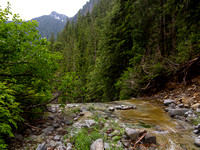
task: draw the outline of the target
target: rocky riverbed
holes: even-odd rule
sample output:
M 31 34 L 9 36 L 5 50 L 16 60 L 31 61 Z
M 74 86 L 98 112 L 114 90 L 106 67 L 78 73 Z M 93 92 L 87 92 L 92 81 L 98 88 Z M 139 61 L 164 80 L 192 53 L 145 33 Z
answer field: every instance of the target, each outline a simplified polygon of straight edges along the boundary
M 177 100 L 170 99 L 166 99 L 161 102 L 155 100 L 131 99 L 131 100 L 108 103 L 68 104 L 62 107 L 57 104 L 48 105 L 48 110 L 42 119 L 43 121 L 25 130 L 23 134 L 16 134 L 12 142 L 10 149 L 17 150 L 66 150 L 79 149 L 84 150 L 89 149 L 93 150 L 114 149 L 124 149 L 128 150 L 137 149 L 141 150 L 146 149 L 167 149 L 171 150 L 182 149 L 198 149 L 200 139 L 198 136 L 200 129 L 200 125 L 193 126 L 188 123 L 191 119 L 197 117 L 196 112 L 191 108 L 187 108 L 175 102 Z

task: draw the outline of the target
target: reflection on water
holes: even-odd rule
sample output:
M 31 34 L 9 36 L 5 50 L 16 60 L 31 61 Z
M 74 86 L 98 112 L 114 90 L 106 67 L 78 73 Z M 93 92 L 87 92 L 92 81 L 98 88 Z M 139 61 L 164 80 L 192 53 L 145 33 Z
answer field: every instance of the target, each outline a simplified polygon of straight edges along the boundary
M 191 126 L 184 122 L 179 122 L 170 118 L 168 114 L 162 109 L 163 105 L 158 103 L 158 102 L 150 100 L 133 99 L 131 100 L 115 102 L 113 103 L 119 104 L 123 104 L 123 105 L 127 104 L 129 105 L 133 104 L 137 106 L 137 109 L 124 110 L 122 111 L 120 110 L 116 111 L 117 115 L 120 117 L 120 121 L 126 124 L 140 124 L 142 123 L 150 126 L 151 128 L 148 130 L 152 130 L 152 133 L 156 134 L 158 143 L 160 144 L 159 149 L 180 150 L 190 150 L 194 149 L 194 150 L 198 149 L 198 148 L 194 146 L 194 139 L 192 136 L 192 130 Z M 163 130 L 158 132 L 158 128 Z

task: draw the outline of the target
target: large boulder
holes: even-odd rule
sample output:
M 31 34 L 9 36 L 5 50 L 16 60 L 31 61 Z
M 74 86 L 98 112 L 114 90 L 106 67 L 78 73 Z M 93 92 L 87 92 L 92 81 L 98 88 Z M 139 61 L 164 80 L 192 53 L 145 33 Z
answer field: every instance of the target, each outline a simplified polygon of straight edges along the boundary
M 90 148 L 90 150 L 104 150 L 104 144 L 102 139 L 98 139 L 94 142 L 93 143 Z
M 140 132 L 139 130 L 128 128 L 125 129 L 127 135 L 130 139 L 134 141 L 138 139 Z
M 187 111 L 190 111 L 187 109 L 169 109 L 169 111 L 168 112 L 171 117 L 178 116 L 184 116 Z

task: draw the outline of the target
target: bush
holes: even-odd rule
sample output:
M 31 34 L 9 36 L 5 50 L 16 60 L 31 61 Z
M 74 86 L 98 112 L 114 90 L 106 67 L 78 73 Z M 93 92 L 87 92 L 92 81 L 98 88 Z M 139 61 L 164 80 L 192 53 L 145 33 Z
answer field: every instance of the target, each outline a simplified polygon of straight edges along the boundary
M 17 121 L 21 121 L 23 120 L 20 114 L 22 111 L 23 110 L 19 109 L 19 103 L 15 102 L 15 97 L 12 95 L 16 92 L 6 87 L 5 83 L 0 82 L 0 149 L 6 149 L 7 145 L 5 143 L 5 136 L 14 137 L 13 132 L 12 134 L 12 129 L 13 125 L 16 129 L 17 127 Z
M 12 137 L 13 135 L 12 130 L 17 127 L 17 122 L 22 120 L 21 116 L 28 121 L 38 116 L 33 114 L 38 114 L 44 110 L 45 104 L 49 101 L 52 96 L 51 92 L 53 87 L 52 84 L 53 79 L 54 79 L 57 66 L 56 60 L 61 57 L 56 53 L 52 53 L 48 50 L 49 42 L 45 39 L 41 39 L 36 28 L 38 23 L 34 21 L 25 22 L 20 19 L 18 15 L 13 15 L 13 18 L 11 22 L 8 22 L 8 16 L 13 14 L 10 11 L 10 7 L 9 2 L 7 8 L 2 10 L 0 6 L 0 82 L 1 80 L 0 89 L 0 136 L 2 139 L 0 140 L 1 144 L 0 149 L 6 148 L 5 141 L 5 135 Z M 40 108 L 39 105 L 44 105 Z
M 81 129 L 75 136 L 71 138 L 71 142 L 74 143 L 75 143 L 76 149 L 79 150 L 90 150 L 90 145 L 91 147 L 92 142 L 102 137 L 101 136 L 99 133 L 100 132 L 96 130 L 89 132 L 89 131 L 85 129 Z

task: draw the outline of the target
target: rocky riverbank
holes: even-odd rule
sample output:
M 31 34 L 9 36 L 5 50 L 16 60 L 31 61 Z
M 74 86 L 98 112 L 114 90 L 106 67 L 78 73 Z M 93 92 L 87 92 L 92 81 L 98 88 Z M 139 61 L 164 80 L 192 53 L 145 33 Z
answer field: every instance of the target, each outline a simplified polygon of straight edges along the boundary
M 122 101 L 110 103 L 82 104 L 69 104 L 64 107 L 61 107 L 57 104 L 49 105 L 48 110 L 42 119 L 41 117 L 42 122 L 35 124 L 37 125 L 32 126 L 24 131 L 23 135 L 17 134 L 13 140 L 10 149 L 17 150 L 70 150 L 75 149 L 82 150 L 93 149 L 91 150 L 116 149 L 123 149 L 130 150 L 137 149 L 141 150 L 146 149 L 174 149 L 181 148 L 183 144 L 186 150 L 187 148 L 199 149 L 193 145 L 194 136 L 191 137 L 188 133 L 194 134 L 189 129 L 190 126 L 186 126 L 182 124 L 173 123 L 173 122 L 163 110 L 160 106 L 155 103 L 155 101 L 133 99 L 129 101 Z M 172 110 L 171 106 L 174 104 L 178 107 L 173 100 L 165 100 L 165 104 Z M 180 139 L 180 135 L 185 137 Z M 199 142 L 197 138 L 195 142 Z M 175 115 L 176 116 L 182 117 L 183 116 Z
M 84 144 L 90 144 L 89 146 L 91 150 L 116 149 L 129 149 L 145 147 L 145 145 L 149 147 L 156 148 L 156 136 L 151 134 L 152 133 L 148 131 L 143 129 L 137 129 L 129 128 L 118 122 L 118 117 L 112 113 L 116 110 L 125 110 L 136 109 L 136 106 L 132 105 L 107 105 L 106 108 L 102 107 L 95 108 L 95 106 L 90 104 L 85 105 L 79 104 L 68 104 L 65 108 L 59 107 L 60 106 L 55 104 L 48 107 L 48 112 L 44 118 L 45 123 L 39 124 L 35 127 L 30 128 L 26 130 L 24 135 L 16 134 L 13 140 L 11 145 L 11 149 L 16 150 L 18 149 L 23 150 L 70 150 L 78 148 L 81 149 L 88 149 L 88 145 Z M 85 133 L 84 137 L 91 138 L 90 133 L 96 132 L 95 136 L 99 138 L 90 143 L 92 140 L 89 143 L 84 141 L 85 138 L 78 135 L 83 132 Z M 80 142 L 75 138 L 82 138 Z M 85 132 L 92 132 L 86 134 Z M 79 147 L 80 144 L 82 148 Z

